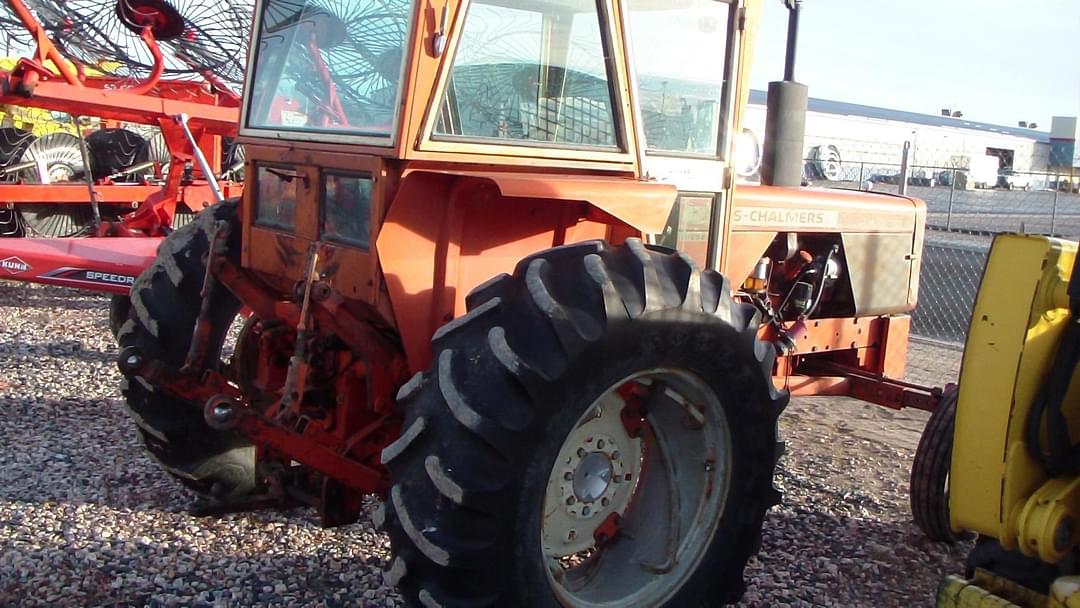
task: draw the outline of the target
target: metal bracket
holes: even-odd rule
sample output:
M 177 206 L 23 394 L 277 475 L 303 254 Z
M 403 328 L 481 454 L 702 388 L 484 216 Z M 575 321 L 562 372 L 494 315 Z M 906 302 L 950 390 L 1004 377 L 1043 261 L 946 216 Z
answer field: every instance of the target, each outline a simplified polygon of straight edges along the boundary
M 281 400 L 275 418 L 279 420 L 284 419 L 287 413 L 291 413 L 294 417 L 299 417 L 308 370 L 306 347 L 311 328 L 311 310 L 312 286 L 318 278 L 317 267 L 321 242 L 317 241 L 312 243 L 309 251 L 305 274 L 303 280 L 302 299 L 299 318 L 296 325 L 296 341 L 283 387 Z

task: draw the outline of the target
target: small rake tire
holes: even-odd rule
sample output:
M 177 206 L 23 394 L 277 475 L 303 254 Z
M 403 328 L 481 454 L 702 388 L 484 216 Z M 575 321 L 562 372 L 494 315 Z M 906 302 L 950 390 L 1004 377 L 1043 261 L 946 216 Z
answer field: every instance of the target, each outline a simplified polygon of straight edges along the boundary
M 216 221 L 224 220 L 234 224 L 229 243 L 231 251 L 239 251 L 239 229 L 236 201 L 225 201 L 202 212 L 197 220 L 174 232 L 164 240 L 152 265 L 137 278 L 132 286 L 128 317 L 118 331 L 119 350 L 135 346 L 145 359 L 161 360 L 179 370 L 185 360 L 200 307 L 205 261 Z M 213 430 L 205 423 L 200 404 L 190 403 L 168 394 L 139 377 L 125 377 L 123 390 L 128 410 L 150 455 L 184 485 L 201 495 L 218 499 L 242 496 L 251 492 L 255 486 L 255 448 L 244 438 L 235 432 Z M 211 320 L 217 330 L 211 338 L 210 361 L 219 356 L 225 333 L 240 308 L 240 303 L 226 289 L 218 289 L 211 307 Z
M 474 290 L 467 298 L 469 313 L 441 328 L 433 337 L 433 368 L 412 378 L 397 394 L 405 413 L 402 436 L 381 453 L 393 484 L 375 522 L 390 533 L 392 559 L 384 574 L 413 606 L 559 606 L 542 547 L 541 506 L 559 448 L 585 412 L 625 379 L 646 370 L 674 370 L 700 378 L 717 395 L 730 430 L 731 465 L 723 508 L 713 528 L 693 541 L 701 547 L 697 564 L 652 606 L 701 606 L 736 601 L 744 591 L 743 572 L 747 559 L 759 549 L 764 513 L 781 498 L 771 482 L 782 445 L 777 441 L 776 420 L 789 398 L 772 387 L 773 349 L 757 340 L 758 317 L 752 307 L 732 302 L 728 282 L 717 273 L 699 271 L 683 255 L 646 247 L 634 238 L 622 247 L 593 242 L 547 250 L 521 261 L 513 276 L 502 275 Z
M 909 488 L 910 502 L 913 518 L 918 528 L 931 540 L 939 542 L 954 542 L 968 538 L 966 534 L 954 532 L 950 525 L 948 498 L 948 481 L 950 470 L 958 391 L 954 384 L 944 391 L 937 407 L 931 415 L 921 436 L 912 465 Z

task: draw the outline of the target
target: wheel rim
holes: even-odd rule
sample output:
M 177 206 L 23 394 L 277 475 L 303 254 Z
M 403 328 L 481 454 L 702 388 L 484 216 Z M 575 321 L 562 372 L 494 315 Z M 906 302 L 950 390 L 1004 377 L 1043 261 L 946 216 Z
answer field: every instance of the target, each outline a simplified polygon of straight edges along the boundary
M 832 181 L 840 181 L 841 177 L 841 166 L 842 162 L 838 153 L 833 149 L 828 149 L 823 164 L 823 174 L 826 179 Z
M 726 505 L 731 475 L 731 432 L 718 396 L 699 377 L 681 370 L 655 369 L 637 373 L 614 385 L 589 407 L 563 442 L 548 479 L 541 518 L 541 541 L 546 577 L 556 597 L 564 606 L 655 606 L 670 600 L 697 568 L 708 549 Z
M 148 155 L 148 160 L 156 162 L 160 167 L 161 178 L 166 180 L 171 164 L 171 154 L 161 132 L 157 131 L 149 138 Z
M 83 170 L 81 153 L 78 137 L 67 133 L 59 132 L 48 134 L 34 141 L 21 156 L 21 162 L 35 162 L 35 167 L 21 171 L 21 177 L 29 183 L 52 183 L 72 180 L 78 172 Z

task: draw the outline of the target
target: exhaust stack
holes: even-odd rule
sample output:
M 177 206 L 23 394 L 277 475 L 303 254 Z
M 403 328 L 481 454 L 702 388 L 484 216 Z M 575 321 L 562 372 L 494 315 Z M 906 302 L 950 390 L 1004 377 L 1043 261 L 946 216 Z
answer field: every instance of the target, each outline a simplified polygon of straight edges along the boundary
M 803 154 L 806 114 L 808 103 L 808 86 L 794 81 L 794 69 L 797 46 L 798 23 L 801 10 L 802 0 L 784 0 L 789 12 L 789 16 L 784 80 L 771 82 L 768 87 L 766 126 L 764 139 L 761 172 L 762 183 L 768 185 L 797 187 L 801 185 L 804 161 Z

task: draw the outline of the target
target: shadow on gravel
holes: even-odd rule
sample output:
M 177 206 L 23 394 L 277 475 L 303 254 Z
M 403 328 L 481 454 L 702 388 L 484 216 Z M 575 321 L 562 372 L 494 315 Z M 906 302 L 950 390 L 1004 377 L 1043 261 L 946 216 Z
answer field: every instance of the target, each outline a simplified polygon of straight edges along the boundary
M 314 512 L 289 511 L 271 518 L 255 513 L 219 519 L 193 519 L 152 512 L 100 512 L 91 517 L 77 512 L 81 505 L 51 504 L 16 504 L 0 502 L 0 509 L 14 508 L 16 517 L 0 521 L 0 549 L 13 550 L 0 560 L 0 606 L 222 606 L 315 605 L 338 607 L 376 604 L 361 601 L 365 590 L 379 587 L 384 560 L 379 549 L 344 529 L 327 533 L 316 527 Z M 43 522 L 62 523 L 63 535 L 38 532 Z M 4 526 L 21 527 L 28 532 L 12 539 L 2 534 Z M 169 522 L 154 529 L 144 522 L 152 517 Z M 134 520 L 137 526 L 131 527 L 122 519 Z M 298 540 L 288 535 L 309 535 Z M 58 577 L 67 584 L 55 584 Z
M 883 521 L 857 517 L 839 516 L 800 506 L 768 513 L 761 551 L 748 567 L 747 574 L 751 584 L 740 606 L 775 606 L 782 605 L 906 607 L 933 605 L 937 584 L 944 575 L 961 573 L 962 563 L 971 547 L 971 542 L 950 544 L 930 542 L 912 523 Z
M 12 358 L 16 361 L 24 357 L 45 357 L 77 360 L 91 362 L 112 362 L 116 360 L 117 352 L 115 348 L 104 350 L 87 347 L 84 342 L 77 340 L 68 340 L 45 342 L 35 342 L 19 340 L 15 342 L 0 342 L 0 371 Z
M 0 281 L 0 306 L 10 306 L 19 308 L 79 310 L 100 309 L 104 311 L 108 310 L 109 296 L 96 292 L 51 286 L 33 285 L 18 282 Z

